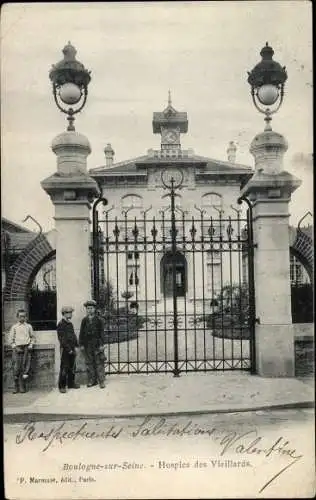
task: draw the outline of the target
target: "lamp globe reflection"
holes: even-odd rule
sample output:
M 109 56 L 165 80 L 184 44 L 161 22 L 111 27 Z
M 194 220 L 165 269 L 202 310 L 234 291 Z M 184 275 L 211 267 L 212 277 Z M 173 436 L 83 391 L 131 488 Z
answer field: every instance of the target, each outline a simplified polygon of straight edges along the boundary
M 248 82 L 251 87 L 251 93 L 254 105 L 258 111 L 265 114 L 266 128 L 271 129 L 270 125 L 271 115 L 277 112 L 283 102 L 284 92 L 284 86 L 287 79 L 287 75 L 286 68 L 281 66 L 279 63 L 273 60 L 274 50 L 266 43 L 260 53 L 262 59 L 248 74 Z M 276 106 L 273 108 L 269 108 L 272 106 Z
M 59 95 L 61 99 L 65 104 L 72 105 L 78 103 L 82 95 L 82 94 L 78 86 L 72 83 L 66 83 L 60 87 Z
M 59 110 L 68 115 L 67 119 L 69 123 L 67 130 L 71 131 L 75 130 L 74 123 L 74 115 L 80 112 L 83 108 L 86 102 L 88 91 L 88 85 L 91 79 L 90 72 L 85 68 L 83 64 L 76 59 L 76 49 L 69 41 L 62 51 L 64 58 L 52 67 L 49 73 L 49 77 L 52 83 L 55 102 Z M 75 107 L 71 106 L 78 105 Z

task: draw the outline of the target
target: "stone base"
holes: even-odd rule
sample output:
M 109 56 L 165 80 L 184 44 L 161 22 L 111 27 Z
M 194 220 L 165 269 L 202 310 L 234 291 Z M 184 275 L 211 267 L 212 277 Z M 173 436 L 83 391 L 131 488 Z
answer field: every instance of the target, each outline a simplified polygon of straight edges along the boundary
M 295 377 L 295 362 L 294 339 L 294 334 L 293 325 L 271 325 L 256 325 L 256 332 L 255 336 L 256 340 L 256 358 L 257 374 L 264 377 Z
M 50 389 L 54 387 L 55 383 L 54 378 L 55 356 L 55 345 L 44 345 L 38 344 L 34 346 L 32 354 L 29 382 L 29 390 L 40 389 Z M 14 387 L 14 382 L 12 366 L 12 350 L 10 346 L 5 345 L 3 351 L 3 391 L 5 392 L 12 391 Z

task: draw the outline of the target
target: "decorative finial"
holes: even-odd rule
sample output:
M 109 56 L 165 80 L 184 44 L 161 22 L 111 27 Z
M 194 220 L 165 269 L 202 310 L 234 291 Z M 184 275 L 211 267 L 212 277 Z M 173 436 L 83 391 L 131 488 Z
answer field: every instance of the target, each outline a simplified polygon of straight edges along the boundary
M 171 96 L 171 92 L 169 89 L 168 94 L 168 106 L 172 106 Z
M 264 130 L 265 131 L 272 131 L 271 122 L 272 118 L 271 117 L 271 113 L 268 107 L 266 110 L 266 115 L 264 119 L 266 123 Z
M 71 43 L 69 40 L 68 43 L 63 49 L 63 52 L 65 61 L 73 61 L 77 58 L 76 57 L 77 52 L 75 48 Z

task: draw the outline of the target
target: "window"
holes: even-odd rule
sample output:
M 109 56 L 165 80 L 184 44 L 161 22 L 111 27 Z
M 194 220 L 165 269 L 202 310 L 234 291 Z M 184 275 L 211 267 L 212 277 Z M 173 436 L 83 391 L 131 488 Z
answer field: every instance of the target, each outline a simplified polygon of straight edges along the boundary
M 219 264 L 214 262 L 213 265 L 211 263 L 207 263 L 207 285 L 208 291 L 211 291 L 216 293 L 220 292 L 221 288 L 220 272 L 220 268 Z
M 35 277 L 35 278 L 32 284 L 32 288 L 35 289 L 45 291 L 56 290 L 56 258 L 54 257 L 42 265 Z
M 214 214 L 215 214 L 219 215 L 219 211 L 222 210 L 222 205 L 223 205 L 222 201 L 222 197 L 220 194 L 214 193 L 207 193 L 202 196 L 202 207 L 206 209 L 212 209 L 207 211 L 210 212 L 213 208 Z
M 139 258 L 140 256 L 138 251 L 133 252 L 129 251 L 127 254 L 127 263 L 126 261 L 127 269 L 128 282 L 127 284 L 130 291 L 135 291 L 136 288 L 139 284 L 139 267 L 140 269 Z
M 121 202 L 122 207 L 124 210 L 131 209 L 141 209 L 143 206 L 143 201 L 141 196 L 134 194 L 129 194 L 122 197 Z
M 219 220 L 220 216 L 223 212 L 222 195 L 215 193 L 207 193 L 202 196 L 202 207 L 206 213 L 203 223 L 203 234 L 204 238 L 210 238 L 214 239 L 219 238 L 220 235 L 223 235 L 224 227 L 224 223 Z
M 129 283 L 130 287 L 133 287 L 134 284 L 136 286 L 139 285 L 139 279 L 137 271 L 137 269 L 130 271 L 129 274 Z
M 166 195 L 162 196 L 163 210 L 163 215 L 160 216 L 161 224 L 161 231 L 164 238 L 168 240 L 171 239 L 171 212 L 170 197 L 167 193 Z M 183 221 L 184 213 L 181 207 L 182 198 L 180 194 L 175 194 L 175 215 L 176 221 L 177 239 L 182 238 L 184 233 Z
M 209 263 L 216 262 L 216 263 L 220 261 L 220 252 L 216 251 L 207 251 L 207 262 Z

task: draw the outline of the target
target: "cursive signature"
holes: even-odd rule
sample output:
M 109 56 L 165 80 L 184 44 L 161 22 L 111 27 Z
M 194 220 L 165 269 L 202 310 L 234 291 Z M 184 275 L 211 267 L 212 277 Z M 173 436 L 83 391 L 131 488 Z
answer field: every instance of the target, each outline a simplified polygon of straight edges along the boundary
M 132 432 L 132 437 L 143 437 L 164 435 L 165 436 L 177 436 L 181 437 L 188 436 L 206 436 L 218 444 L 220 448 L 220 455 L 223 456 L 229 452 L 241 455 L 260 455 L 269 458 L 275 455 L 287 457 L 290 461 L 275 474 L 259 489 L 259 494 L 270 485 L 288 469 L 304 457 L 295 448 L 291 446 L 290 441 L 280 436 L 271 444 L 265 445 L 263 436 L 258 435 L 257 429 L 241 433 L 219 429 L 215 427 L 202 427 L 190 420 L 183 424 L 176 422 L 170 425 L 167 419 L 162 417 L 156 421 L 153 417 L 147 416 Z
M 288 457 L 289 463 L 275 474 L 263 485 L 259 491 L 259 494 L 278 477 L 297 462 L 304 457 L 303 455 L 298 453 L 296 449 L 291 445 L 289 440 L 285 439 L 283 436 L 279 436 L 271 445 L 264 445 L 264 441 L 262 436 L 258 436 L 257 429 L 243 433 L 229 432 L 220 440 L 221 451 L 220 453 L 222 457 L 229 450 L 242 455 L 260 455 L 268 458 L 274 455 L 276 455 Z
M 27 441 L 42 440 L 47 443 L 42 450 L 44 452 L 48 450 L 53 443 L 58 443 L 62 446 L 65 441 L 74 441 L 79 438 L 89 440 L 95 440 L 111 438 L 117 439 L 123 430 L 123 427 L 110 426 L 108 429 L 105 429 L 100 432 L 94 432 L 96 431 L 89 432 L 87 428 L 88 424 L 87 422 L 82 423 L 78 430 L 74 431 L 69 431 L 65 429 L 66 422 L 63 422 L 59 425 L 51 427 L 47 432 L 37 430 L 36 424 L 31 422 L 26 424 L 21 432 L 16 435 L 16 444 L 21 445 Z
M 274 456 L 282 457 L 287 459 L 287 464 L 276 473 L 260 488 L 259 493 L 263 491 L 287 470 L 304 457 L 299 453 L 289 440 L 281 436 L 270 442 L 267 438 L 259 434 L 257 428 L 244 432 L 238 432 L 216 427 L 201 426 L 191 420 L 181 423 L 177 421 L 170 422 L 167 418 L 146 416 L 139 424 L 129 424 L 125 427 L 116 425 L 102 426 L 100 430 L 89 431 L 87 422 L 82 422 L 76 431 L 74 427 L 73 423 L 71 429 L 67 429 L 66 422 L 62 422 L 52 426 L 46 431 L 40 431 L 35 423 L 31 422 L 27 423 L 21 431 L 17 433 L 15 440 L 18 446 L 28 441 L 40 440 L 46 443 L 41 451 L 45 452 L 54 444 L 62 445 L 68 441 L 74 441 L 79 439 L 90 440 L 117 439 L 122 436 L 125 430 L 128 437 L 134 439 L 156 437 L 176 437 L 183 438 L 189 436 L 204 437 L 216 443 L 219 448 L 220 457 L 230 453 L 246 457 L 253 456 L 260 456 L 270 459 Z

